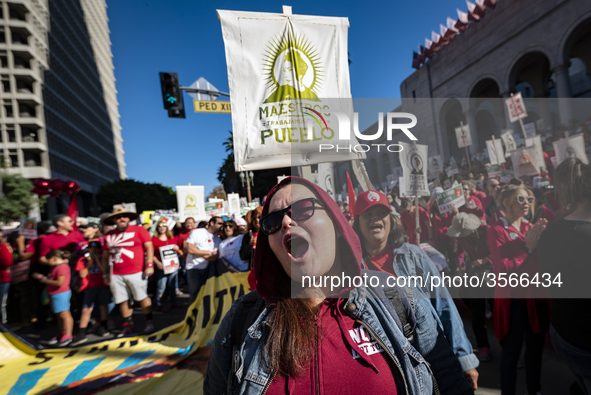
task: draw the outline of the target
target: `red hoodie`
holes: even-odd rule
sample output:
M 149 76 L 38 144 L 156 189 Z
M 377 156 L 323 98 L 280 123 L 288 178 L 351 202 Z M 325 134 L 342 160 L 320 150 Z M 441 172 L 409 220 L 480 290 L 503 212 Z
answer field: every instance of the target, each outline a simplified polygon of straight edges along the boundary
M 10 269 L 9 269 L 13 264 L 13 256 L 11 248 L 5 244 L 0 244 L 0 283 L 5 283 L 10 282 L 11 278 Z
M 383 393 L 396 394 L 396 382 L 392 373 L 393 363 L 381 347 L 361 325 L 344 313 L 343 308 L 345 300 L 337 296 L 345 296 L 347 289 L 323 302 L 315 319 L 317 331 L 316 351 L 301 375 L 294 378 L 276 376 L 265 394 L 277 394 L 322 393 L 331 394 L 354 393 L 366 393 L 370 387 L 373 393 Z M 263 218 L 268 212 L 270 201 L 279 187 L 291 181 L 307 186 L 323 203 L 324 208 L 332 218 L 342 241 L 340 248 L 349 250 L 341 263 L 346 276 L 361 276 L 360 264 L 362 257 L 359 239 L 333 199 L 324 191 L 308 181 L 295 177 L 288 177 L 279 184 L 269 193 L 262 214 Z M 267 235 L 259 232 L 254 261 L 254 266 L 257 290 L 263 299 L 272 305 L 276 303 L 275 287 L 277 275 L 282 268 L 270 247 Z

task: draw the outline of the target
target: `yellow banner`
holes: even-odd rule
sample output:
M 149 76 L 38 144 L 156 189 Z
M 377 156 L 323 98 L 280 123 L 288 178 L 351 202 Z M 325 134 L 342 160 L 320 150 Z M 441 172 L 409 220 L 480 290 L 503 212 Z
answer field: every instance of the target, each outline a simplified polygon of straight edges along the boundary
M 198 100 L 194 100 L 194 112 L 215 113 L 231 113 L 231 108 L 230 101 L 222 101 L 216 102 L 218 101 Z
M 59 394 L 64 393 L 73 394 L 93 392 L 112 394 L 140 394 L 157 391 L 169 394 L 201 394 L 203 376 L 210 348 L 219 324 L 235 299 L 249 291 L 247 273 L 220 273 L 219 265 L 209 265 L 207 281 L 201 289 L 195 302 L 189 307 L 184 321 L 149 335 L 114 339 L 78 347 L 36 350 L 24 340 L 9 332 L 0 333 L 0 394 L 20 395 L 46 393 Z

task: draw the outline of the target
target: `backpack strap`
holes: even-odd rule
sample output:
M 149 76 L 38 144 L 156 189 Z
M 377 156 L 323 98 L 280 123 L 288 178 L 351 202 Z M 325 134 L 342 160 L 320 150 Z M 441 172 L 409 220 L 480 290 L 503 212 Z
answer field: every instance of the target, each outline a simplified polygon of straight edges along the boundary
M 228 383 L 229 389 L 234 386 L 236 378 L 236 374 L 240 366 L 240 357 L 241 347 L 248 332 L 248 330 L 254 323 L 266 305 L 265 301 L 261 298 L 256 290 L 249 293 L 242 298 L 235 311 L 230 324 L 230 336 L 232 348 L 232 366 Z
M 402 330 L 404 335 L 411 344 L 414 339 L 414 331 L 413 327 L 409 324 L 408 316 L 399 296 L 398 288 L 389 288 L 384 290 L 384 293 L 389 300 L 392 304 L 400 320 L 402 326 Z

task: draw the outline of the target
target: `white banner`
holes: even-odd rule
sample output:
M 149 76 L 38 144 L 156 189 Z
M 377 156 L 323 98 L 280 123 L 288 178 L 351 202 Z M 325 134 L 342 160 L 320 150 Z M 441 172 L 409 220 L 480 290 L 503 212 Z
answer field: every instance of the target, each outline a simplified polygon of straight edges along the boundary
M 204 204 L 204 186 L 195 185 L 197 186 L 188 185 L 190 186 L 176 186 L 177 198 L 177 211 L 179 214 L 180 222 L 184 222 L 187 217 L 192 217 L 197 221 L 206 219 Z
M 344 114 L 354 125 L 347 50 L 348 19 L 344 18 L 250 12 L 218 11 L 224 40 L 231 100 L 235 163 L 236 171 L 267 169 L 358 159 L 366 156 L 347 149 L 358 144 L 354 134 L 348 129 L 350 137 L 340 140 L 336 112 Z M 339 152 L 328 149 L 329 145 L 348 148 Z M 320 153 L 320 144 L 325 148 Z
M 472 145 L 472 141 L 470 133 L 470 129 L 469 125 L 463 125 L 463 127 L 456 127 L 455 130 L 458 146 L 460 148 L 461 148 Z
M 489 156 L 489 160 L 491 165 L 501 164 L 506 162 L 504 153 L 501 140 L 495 140 L 488 140 L 486 142 L 487 151 Z M 494 145 L 493 142 L 494 141 Z
M 405 192 L 407 195 L 426 196 L 430 196 L 428 185 L 427 171 L 428 147 L 427 145 L 411 144 L 403 142 L 398 142 L 403 148 L 400 154 L 400 160 L 403 170 L 403 175 L 405 183 Z
M 35 239 L 38 237 L 37 230 L 37 222 L 36 218 L 20 218 L 20 235 L 27 239 Z
M 525 142 L 527 147 L 534 147 L 535 151 L 536 161 L 539 169 L 546 168 L 543 152 L 543 147 L 541 137 L 540 135 L 537 135 L 532 138 L 528 138 Z
M 511 158 L 515 177 L 528 176 L 534 176 L 539 174 L 539 170 L 537 164 L 535 153 L 535 149 L 532 145 L 532 147 L 523 147 L 513 151 L 511 151 Z
M 578 158 L 586 164 L 589 163 L 587 155 L 585 151 L 585 145 L 584 138 L 582 134 L 577 135 L 573 136 L 566 139 L 562 139 L 552 143 L 556 154 L 556 163 L 555 167 L 559 165 L 563 161 L 568 158 L 573 157 Z
M 520 92 L 505 100 L 507 106 L 508 112 L 510 118 L 510 122 L 515 122 L 522 118 L 526 118 L 528 116 L 527 111 L 521 94 Z
M 513 136 L 513 134 L 512 130 L 505 130 L 505 133 L 501 134 L 501 137 L 505 146 L 505 157 L 510 157 L 510 151 L 517 149 L 517 145 Z
M 443 172 L 443 163 L 440 155 L 437 155 L 429 157 L 428 162 L 428 168 L 430 177 L 433 178 L 438 177 L 441 172 Z

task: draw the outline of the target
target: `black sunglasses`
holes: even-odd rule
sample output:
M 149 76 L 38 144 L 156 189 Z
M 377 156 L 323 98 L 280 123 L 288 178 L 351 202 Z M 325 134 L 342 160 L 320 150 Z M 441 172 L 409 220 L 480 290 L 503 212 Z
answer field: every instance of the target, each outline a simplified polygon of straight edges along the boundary
M 267 235 L 271 235 L 281 229 L 283 219 L 286 214 L 292 219 L 296 221 L 302 221 L 308 219 L 314 215 L 316 202 L 317 203 L 322 206 L 322 202 L 314 198 L 306 198 L 293 203 L 284 209 L 270 213 L 263 217 L 260 224 L 260 228 L 263 233 Z

